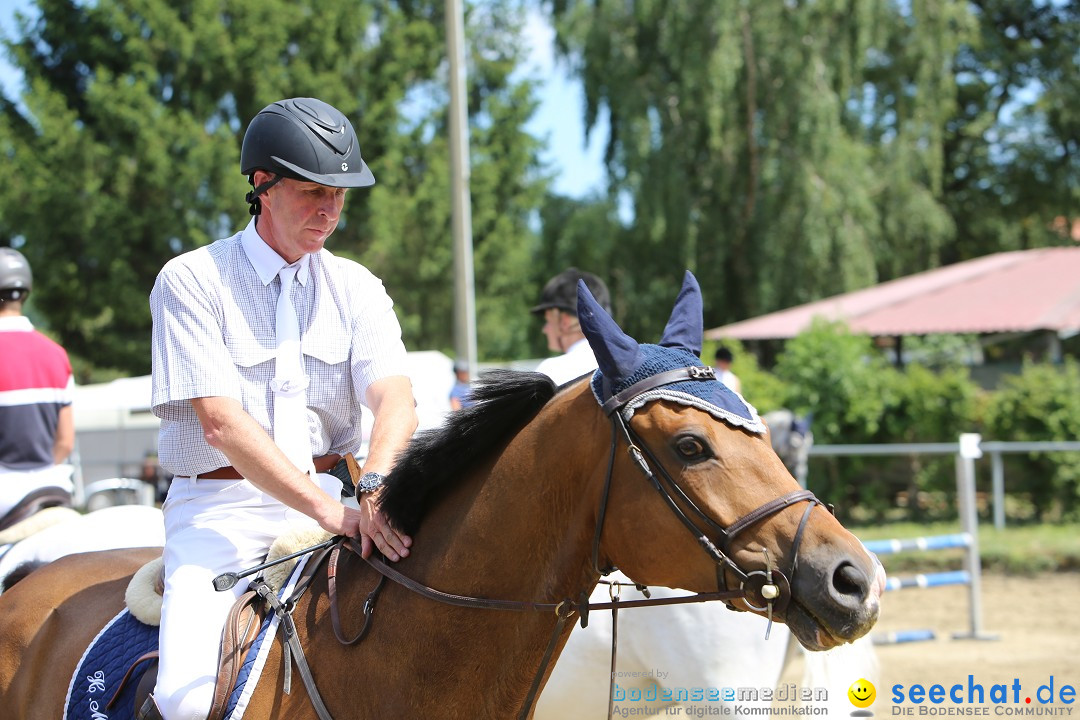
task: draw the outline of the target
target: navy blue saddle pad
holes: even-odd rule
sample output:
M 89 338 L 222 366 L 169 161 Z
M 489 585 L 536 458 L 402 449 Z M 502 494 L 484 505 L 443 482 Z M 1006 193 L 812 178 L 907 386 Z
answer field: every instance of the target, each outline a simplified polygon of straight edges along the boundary
M 111 709 L 105 707 L 116 692 L 126 672 L 139 657 L 158 648 L 158 627 L 144 623 L 134 618 L 126 608 L 113 618 L 94 639 L 80 661 L 70 683 L 63 720 L 134 720 L 135 693 L 140 674 L 146 668 L 137 668 Z M 267 635 L 273 618 L 272 614 L 265 619 L 259 633 L 240 670 L 237 684 L 230 697 L 224 717 L 230 717 L 252 672 L 259 650 Z

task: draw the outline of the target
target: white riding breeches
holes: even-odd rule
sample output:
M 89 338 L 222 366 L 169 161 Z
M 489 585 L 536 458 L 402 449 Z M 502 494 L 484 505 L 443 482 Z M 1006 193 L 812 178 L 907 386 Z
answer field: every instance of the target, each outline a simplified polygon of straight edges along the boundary
M 166 537 L 164 552 L 165 583 L 160 632 L 160 660 L 154 698 L 165 720 L 205 720 L 212 703 L 222 629 L 232 604 L 248 589 L 244 578 L 231 590 L 219 592 L 213 588 L 212 579 L 225 572 L 239 572 L 262 562 L 273 540 L 292 530 L 318 526 L 314 520 L 288 507 L 245 480 L 217 480 L 175 476 L 163 508 Z M 335 498 L 340 496 L 341 482 L 330 474 L 314 476 L 322 488 Z

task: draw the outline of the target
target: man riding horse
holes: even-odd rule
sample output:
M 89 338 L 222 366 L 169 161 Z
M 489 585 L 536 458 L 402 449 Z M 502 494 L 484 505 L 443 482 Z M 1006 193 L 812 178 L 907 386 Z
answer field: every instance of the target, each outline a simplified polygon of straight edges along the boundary
M 247 196 L 253 218 L 242 232 L 170 260 L 160 272 L 150 297 L 153 320 L 153 410 L 162 420 L 158 448 L 161 467 L 175 475 L 165 503 L 165 584 L 160 633 L 161 662 L 153 700 L 144 706 L 148 717 L 205 718 L 212 705 L 221 627 L 244 586 L 217 593 L 211 581 L 219 573 L 260 562 L 275 538 L 298 526 L 316 525 L 333 534 L 361 538 L 365 554 L 376 548 L 393 561 L 409 554 L 410 539 L 391 527 L 375 501 L 383 479 L 418 424 L 410 380 L 403 372 L 406 356 L 392 302 L 379 279 L 355 262 L 332 255 L 323 245 L 340 221 L 347 188 L 369 187 L 376 181 L 363 158 L 352 123 L 334 107 L 314 98 L 294 98 L 267 105 L 248 125 L 241 153 L 241 169 L 254 188 Z M 361 404 L 375 414 L 369 449 L 357 488 L 358 509 L 341 504 L 341 481 L 328 471 L 361 445 Z

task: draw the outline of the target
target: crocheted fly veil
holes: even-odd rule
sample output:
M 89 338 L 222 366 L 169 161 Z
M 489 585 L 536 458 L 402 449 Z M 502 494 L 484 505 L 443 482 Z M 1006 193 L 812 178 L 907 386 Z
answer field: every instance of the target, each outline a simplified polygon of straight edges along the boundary
M 592 392 L 601 405 L 611 397 L 641 381 L 663 372 L 688 367 L 705 367 L 700 360 L 703 331 L 702 301 L 700 288 L 693 274 L 687 271 L 674 307 L 659 344 L 640 344 L 625 333 L 594 299 L 584 283 L 578 283 L 578 315 L 581 328 L 593 350 L 599 366 L 591 381 Z M 628 422 L 636 410 L 651 401 L 661 399 L 695 407 L 726 423 L 759 434 L 765 432 L 765 427 L 753 406 L 717 379 L 683 380 L 651 389 L 637 396 L 622 409 L 623 418 Z

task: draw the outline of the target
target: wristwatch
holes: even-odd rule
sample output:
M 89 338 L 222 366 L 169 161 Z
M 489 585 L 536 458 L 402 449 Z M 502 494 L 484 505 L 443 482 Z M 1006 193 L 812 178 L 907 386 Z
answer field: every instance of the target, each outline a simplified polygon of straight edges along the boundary
M 376 472 L 366 472 L 360 478 L 356 486 L 357 492 L 372 492 L 382 487 L 384 483 L 385 477 L 383 474 Z

